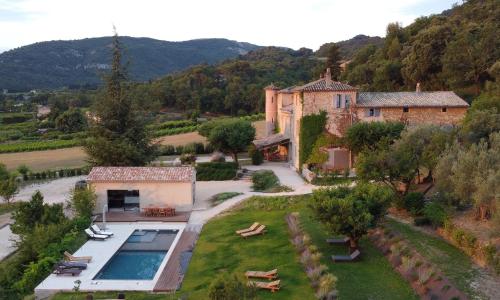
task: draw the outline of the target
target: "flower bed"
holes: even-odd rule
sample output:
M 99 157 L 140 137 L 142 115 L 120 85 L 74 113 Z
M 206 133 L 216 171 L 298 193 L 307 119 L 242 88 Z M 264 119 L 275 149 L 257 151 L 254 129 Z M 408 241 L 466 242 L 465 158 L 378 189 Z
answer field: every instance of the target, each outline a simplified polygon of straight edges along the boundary
M 304 233 L 300 226 L 299 213 L 295 212 L 287 215 L 285 218 L 292 238 L 292 242 L 298 251 L 300 256 L 300 260 L 311 283 L 311 284 L 316 291 L 316 297 L 319 299 L 337 299 L 337 291 L 334 289 L 338 278 L 327 272 L 327 266 L 320 264 L 321 254 L 316 246 L 312 244 L 311 239 L 308 235 Z
M 416 251 L 402 238 L 387 228 L 378 228 L 369 232 L 369 237 L 376 246 L 382 251 L 394 268 L 397 271 L 407 280 L 418 295 L 424 299 L 467 299 L 466 295 L 451 284 L 451 282 L 434 266 Z

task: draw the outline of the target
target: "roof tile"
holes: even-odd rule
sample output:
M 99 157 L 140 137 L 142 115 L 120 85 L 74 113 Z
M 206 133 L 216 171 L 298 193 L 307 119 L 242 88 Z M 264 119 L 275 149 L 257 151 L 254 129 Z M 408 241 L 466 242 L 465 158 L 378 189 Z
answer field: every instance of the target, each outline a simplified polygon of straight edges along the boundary
M 188 182 L 192 181 L 194 173 L 194 167 L 183 166 L 181 167 L 95 167 L 94 166 L 87 177 L 87 181 L 92 182 L 138 182 L 142 181 L 151 182 Z
M 440 107 L 444 106 L 453 107 L 468 107 L 469 104 L 453 92 L 449 91 L 436 91 L 434 92 L 360 92 L 356 101 L 356 105 L 362 107 L 402 107 L 406 106 L 411 107 Z

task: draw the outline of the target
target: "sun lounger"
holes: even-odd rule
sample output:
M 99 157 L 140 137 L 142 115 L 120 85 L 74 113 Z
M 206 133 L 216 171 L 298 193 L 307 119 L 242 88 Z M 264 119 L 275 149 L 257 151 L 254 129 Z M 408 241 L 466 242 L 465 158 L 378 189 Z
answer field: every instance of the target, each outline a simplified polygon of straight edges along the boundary
M 112 236 L 113 234 L 112 232 L 108 231 L 103 231 L 95 224 L 90 227 L 93 232 L 97 234 L 104 235 Z
M 360 252 L 359 250 L 355 250 L 354 252 L 349 255 L 332 255 L 332 257 L 333 261 L 338 262 L 346 262 L 353 261 L 359 258 L 360 254 Z
M 265 233 L 265 230 L 266 226 L 264 225 L 260 225 L 256 230 L 248 232 L 241 234 L 242 237 L 246 238 L 252 236 L 263 234 Z
M 110 236 L 104 235 L 96 234 L 88 228 L 86 230 L 85 228 L 85 233 L 86 233 L 88 237 L 94 240 L 105 240 Z
M 245 272 L 245 276 L 248 278 L 262 278 L 272 280 L 272 279 L 276 279 L 278 276 L 277 271 L 279 270 L 275 269 L 274 270 L 268 271 L 267 272 L 263 271 L 249 271 Z
M 345 244 L 349 242 L 351 240 L 347 237 L 343 237 L 345 238 L 338 238 L 334 239 L 336 238 L 327 239 L 326 242 L 330 244 Z
M 82 270 L 87 268 L 87 264 L 86 263 L 78 262 L 70 262 L 62 261 L 57 264 L 58 269 L 59 268 L 65 268 L 69 269 L 70 268 L 82 269 Z
M 56 268 L 53 272 L 54 274 L 59 275 L 69 275 L 74 276 L 81 275 L 79 274 L 83 271 L 81 269 L 71 268 Z
M 280 280 L 275 280 L 277 281 L 267 282 L 249 281 L 248 284 L 249 286 L 253 286 L 262 289 L 266 289 L 272 291 L 270 292 L 274 292 L 280 289 Z
M 75 261 L 73 262 L 81 261 L 85 261 L 88 263 L 92 260 L 92 256 L 84 256 L 78 257 L 74 256 L 68 252 L 66 250 L 64 253 L 64 257 L 66 261 Z
M 238 230 L 235 232 L 238 234 L 242 234 L 247 232 L 254 231 L 260 224 L 257 222 L 253 223 L 249 228 Z

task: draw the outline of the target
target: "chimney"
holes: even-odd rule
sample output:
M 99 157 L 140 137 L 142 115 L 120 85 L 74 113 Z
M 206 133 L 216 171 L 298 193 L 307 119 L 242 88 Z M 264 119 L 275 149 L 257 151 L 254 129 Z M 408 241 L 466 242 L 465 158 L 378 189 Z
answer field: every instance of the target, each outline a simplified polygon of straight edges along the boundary
M 323 79 L 324 77 L 324 73 L 320 73 L 320 79 Z
M 416 91 L 417 93 L 421 92 L 420 82 L 417 82 L 416 87 Z
M 331 80 L 331 72 L 330 68 L 328 68 L 326 69 L 325 78 L 327 82 L 330 82 Z

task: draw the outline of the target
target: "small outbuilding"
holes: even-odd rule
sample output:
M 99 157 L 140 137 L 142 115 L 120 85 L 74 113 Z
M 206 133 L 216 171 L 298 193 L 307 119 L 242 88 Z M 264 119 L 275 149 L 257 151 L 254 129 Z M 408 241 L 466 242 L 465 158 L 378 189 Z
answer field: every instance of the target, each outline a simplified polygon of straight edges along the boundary
M 100 213 L 106 204 L 109 210 L 123 210 L 140 211 L 148 207 L 172 207 L 179 211 L 187 211 L 191 210 L 194 203 L 195 195 L 195 189 L 196 173 L 194 168 L 189 166 L 183 166 L 179 167 L 93 167 L 87 177 L 87 181 L 94 190 L 97 196 L 97 200 L 95 213 Z

